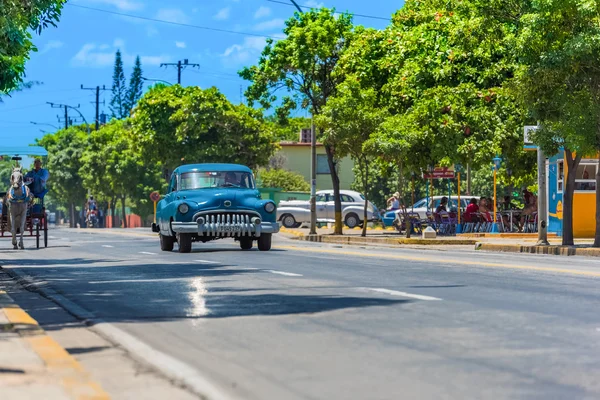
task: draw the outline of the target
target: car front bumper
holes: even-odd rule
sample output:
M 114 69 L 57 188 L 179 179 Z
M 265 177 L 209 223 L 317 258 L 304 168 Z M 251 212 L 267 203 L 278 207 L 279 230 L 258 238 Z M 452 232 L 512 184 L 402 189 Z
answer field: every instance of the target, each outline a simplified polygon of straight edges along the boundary
M 264 233 L 270 234 L 279 232 L 279 224 L 276 222 L 261 222 L 260 224 L 248 223 L 233 223 L 219 222 L 207 223 L 185 222 L 171 222 L 172 230 L 176 233 L 182 233 L 197 234 L 202 236 L 223 237 L 232 237 L 253 236 L 257 237 Z

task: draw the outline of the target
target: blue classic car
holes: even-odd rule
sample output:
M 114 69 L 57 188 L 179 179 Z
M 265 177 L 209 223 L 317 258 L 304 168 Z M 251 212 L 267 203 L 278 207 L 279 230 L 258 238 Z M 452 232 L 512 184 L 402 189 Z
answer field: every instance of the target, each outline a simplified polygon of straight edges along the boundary
M 180 166 L 173 172 L 170 182 L 168 192 L 157 205 L 157 223 L 152 226 L 153 231 L 160 233 L 161 251 L 172 251 L 176 242 L 181 253 L 191 253 L 192 242 L 204 242 L 225 238 L 233 238 L 240 243 L 241 249 L 250 250 L 253 246 L 253 242 L 257 240 L 259 250 L 266 251 L 271 249 L 272 234 L 279 232 L 279 226 L 276 220 L 276 204 L 270 200 L 262 200 L 256 187 L 253 173 L 248 167 L 232 164 L 194 164 Z

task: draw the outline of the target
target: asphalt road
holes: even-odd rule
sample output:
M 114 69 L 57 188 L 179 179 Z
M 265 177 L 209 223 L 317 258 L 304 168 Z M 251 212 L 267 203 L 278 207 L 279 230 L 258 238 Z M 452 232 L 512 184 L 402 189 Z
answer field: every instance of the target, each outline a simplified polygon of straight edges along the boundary
M 278 236 L 272 252 L 243 252 L 230 240 L 195 245 L 193 254 L 161 253 L 157 239 L 142 233 L 118 234 L 114 232 L 58 229 L 53 231 L 49 249 L 30 249 L 23 251 L 2 250 L 3 268 L 26 276 L 40 287 L 54 291 L 95 319 L 99 319 L 177 361 L 191 380 L 196 374 L 227 398 L 262 399 L 600 399 L 600 261 L 578 258 L 404 249 L 348 247 L 302 243 Z M 8 240 L 0 246 L 9 249 Z

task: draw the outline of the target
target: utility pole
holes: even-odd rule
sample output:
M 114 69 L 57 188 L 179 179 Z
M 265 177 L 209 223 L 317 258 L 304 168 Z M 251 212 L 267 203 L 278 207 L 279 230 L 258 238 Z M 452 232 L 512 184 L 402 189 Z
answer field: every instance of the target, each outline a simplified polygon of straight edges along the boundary
M 65 128 L 66 129 L 69 127 L 68 109 L 71 109 L 77 112 L 80 116 L 87 127 L 87 132 L 89 136 L 91 132 L 89 124 L 85 118 L 85 116 L 79 111 L 80 105 L 79 103 L 76 107 L 70 105 L 62 104 L 58 104 L 50 102 L 46 102 L 53 108 L 64 108 Z
M 542 150 L 539 146 L 537 150 L 538 174 L 538 240 L 537 245 L 549 245 L 547 238 L 547 201 L 546 168 L 546 159 Z
M 95 101 L 95 127 L 96 131 L 99 130 L 100 120 L 99 108 L 100 102 L 99 98 L 100 96 L 100 91 L 102 90 L 103 91 L 107 90 L 104 84 L 101 89 L 98 85 L 96 88 L 84 88 L 83 84 L 81 84 L 81 89 L 84 90 L 95 90 L 96 94 Z M 106 102 L 102 101 L 102 105 Z
M 181 60 L 176 63 L 161 63 L 160 67 L 176 66 L 178 71 L 178 84 L 181 84 L 181 76 L 182 70 L 189 66 L 192 67 L 200 67 L 200 64 L 193 63 L 189 63 L 189 59 L 184 59 L 183 62 Z
M 310 235 L 316 235 L 316 224 L 317 220 L 316 215 L 316 171 L 317 167 L 316 144 L 316 130 L 314 122 L 314 114 L 311 120 L 311 187 L 310 210 L 311 216 Z M 303 12 L 300 6 L 296 2 L 295 0 L 290 0 L 297 9 L 300 14 L 304 13 Z

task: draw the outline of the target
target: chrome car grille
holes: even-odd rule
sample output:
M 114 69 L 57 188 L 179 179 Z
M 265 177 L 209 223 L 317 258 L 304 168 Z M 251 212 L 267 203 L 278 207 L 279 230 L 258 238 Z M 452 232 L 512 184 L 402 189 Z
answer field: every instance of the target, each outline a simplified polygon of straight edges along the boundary
M 198 224 L 199 232 L 206 236 L 222 236 L 226 237 L 243 236 L 252 236 L 257 230 L 256 225 L 252 222 L 254 218 L 260 218 L 259 213 L 247 212 L 215 212 L 211 213 L 201 213 L 196 215 L 195 219 Z

